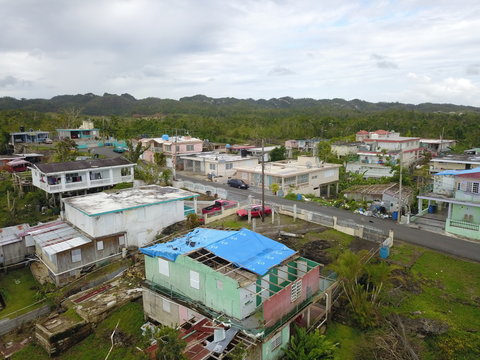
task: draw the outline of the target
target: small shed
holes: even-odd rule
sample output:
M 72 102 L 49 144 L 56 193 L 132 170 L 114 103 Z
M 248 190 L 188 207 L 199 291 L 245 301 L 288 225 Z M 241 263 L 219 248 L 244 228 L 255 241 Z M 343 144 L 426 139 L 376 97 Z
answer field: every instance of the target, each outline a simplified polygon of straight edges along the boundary
M 352 199 L 356 201 L 360 201 L 375 202 L 373 201 L 381 202 L 387 211 L 393 211 L 397 210 L 399 201 L 400 191 L 399 185 L 395 183 L 390 183 L 388 184 L 358 185 L 347 189 L 344 192 L 344 196 L 349 199 Z M 402 191 L 402 204 L 407 205 L 411 203 L 413 194 L 411 188 L 403 186 Z
M 35 254 L 33 242 L 26 244 L 21 235 L 23 233 L 29 228 L 29 224 L 21 224 L 0 229 L 0 266 L 8 266 L 23 261 L 27 255 Z

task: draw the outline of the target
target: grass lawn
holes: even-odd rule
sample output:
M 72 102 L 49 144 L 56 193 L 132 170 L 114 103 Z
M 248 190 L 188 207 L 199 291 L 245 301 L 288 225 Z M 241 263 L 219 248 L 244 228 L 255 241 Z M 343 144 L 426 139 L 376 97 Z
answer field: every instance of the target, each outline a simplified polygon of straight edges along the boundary
M 327 326 L 327 330 L 326 334 L 327 339 L 335 343 L 339 343 L 339 346 L 335 353 L 335 360 L 353 360 L 355 357 L 356 350 L 360 344 L 361 345 L 364 340 L 364 336 L 361 331 L 349 326 L 338 323 L 332 322 Z
M 111 346 L 110 336 L 118 321 L 120 320 L 117 331 L 121 332 L 123 341 L 126 346 L 115 346 L 108 359 L 120 359 L 125 360 L 146 359 L 139 350 L 134 347 L 138 346 L 141 347 L 143 339 L 141 332 L 140 327 L 144 322 L 142 305 L 135 302 L 127 304 L 116 311 L 95 328 L 95 332 L 82 341 L 59 356 L 55 359 L 62 360 L 74 359 L 79 360 L 91 360 L 104 359 L 108 352 Z M 49 358 L 45 351 L 37 344 L 30 344 L 13 356 L 12 360 L 47 360 Z
M 13 316 L 14 317 L 30 311 L 42 305 L 42 303 L 27 308 L 27 309 L 21 310 L 39 300 L 35 298 L 39 285 L 34 278 L 29 268 L 21 268 L 23 269 L 13 270 L 7 273 L 0 273 L 0 290 L 8 307 L 0 311 L 0 319 L 7 317 L 8 314 L 18 310 Z

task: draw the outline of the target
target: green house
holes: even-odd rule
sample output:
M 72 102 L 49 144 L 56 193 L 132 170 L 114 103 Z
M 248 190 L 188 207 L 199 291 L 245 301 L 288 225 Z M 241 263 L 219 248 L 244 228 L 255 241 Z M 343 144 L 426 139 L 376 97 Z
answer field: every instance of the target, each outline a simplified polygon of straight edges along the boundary
M 334 281 L 320 275 L 321 265 L 315 262 L 297 255 L 295 251 L 278 242 L 246 229 L 231 231 L 198 228 L 185 236 L 141 250 L 145 255 L 146 278 L 143 298 L 145 315 L 153 321 L 170 326 L 178 326 L 186 323 L 192 325 L 206 318 L 212 320 L 221 329 L 228 328 L 227 332 L 236 334 L 228 341 L 224 339 L 216 358 L 222 358 L 241 343 L 249 350 L 249 359 L 277 359 L 281 357 L 283 348 L 287 344 L 293 324 L 314 328 L 326 322 L 330 308 L 329 297 Z M 215 348 L 215 337 L 207 347 Z M 212 353 L 204 358 L 197 354 L 194 359 L 207 359 Z

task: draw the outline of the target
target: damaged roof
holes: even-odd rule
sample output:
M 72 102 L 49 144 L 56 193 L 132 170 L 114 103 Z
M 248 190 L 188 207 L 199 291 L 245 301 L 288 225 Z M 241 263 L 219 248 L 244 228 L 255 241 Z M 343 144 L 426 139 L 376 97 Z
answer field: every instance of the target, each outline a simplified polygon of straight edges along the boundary
M 51 173 L 55 173 L 69 171 L 92 169 L 107 167 L 119 166 L 126 165 L 134 165 L 133 163 L 122 157 L 116 157 L 114 158 L 102 159 L 98 159 L 75 161 L 62 162 L 54 163 L 47 163 L 35 164 L 34 166 L 43 173 L 47 174 Z
M 179 256 L 201 248 L 205 248 L 212 253 L 230 262 L 236 266 L 250 271 L 259 275 L 264 275 L 273 267 L 295 254 L 295 251 L 276 241 L 250 230 L 243 228 L 238 231 L 228 231 L 198 228 L 182 237 L 178 238 L 170 242 L 157 244 L 150 247 L 140 249 L 140 251 L 146 255 L 154 257 L 162 257 L 174 261 Z
M 18 225 L 2 228 L 0 230 L 0 246 L 2 246 L 14 243 L 22 240 L 22 239 L 21 235 L 29 228 L 29 224 L 20 224 L 22 225 Z
M 29 228 L 24 234 L 32 236 L 36 244 L 40 246 L 44 252 L 50 255 L 56 254 L 65 251 L 76 248 L 82 245 L 92 242 L 92 240 L 87 237 L 66 222 L 62 221 L 54 221 Z
M 64 203 L 75 208 L 84 214 L 90 216 L 96 216 L 109 213 L 118 212 L 175 201 L 193 198 L 200 195 L 194 193 L 173 187 L 164 187 L 156 185 L 145 186 L 114 191 L 96 193 L 92 194 L 73 197 L 63 199 Z

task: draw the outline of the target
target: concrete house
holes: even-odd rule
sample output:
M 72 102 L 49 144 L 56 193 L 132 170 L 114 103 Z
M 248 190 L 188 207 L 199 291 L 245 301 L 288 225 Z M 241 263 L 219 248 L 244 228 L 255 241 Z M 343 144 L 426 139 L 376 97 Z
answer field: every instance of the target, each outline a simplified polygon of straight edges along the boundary
M 54 221 L 26 229 L 23 234 L 26 243 L 33 243 L 35 247 L 35 252 L 38 258 L 48 270 L 48 274 L 57 286 L 59 286 L 67 283 L 81 274 L 83 269 L 94 265 L 100 262 L 106 262 L 121 256 L 122 248 L 125 247 L 125 233 L 110 234 L 106 236 L 96 237 L 92 237 L 80 231 L 69 223 L 65 221 Z
M 362 174 L 365 178 L 374 177 L 388 177 L 392 176 L 390 166 L 401 163 L 404 166 L 409 166 L 417 161 L 422 155 L 423 150 L 420 146 L 420 138 L 410 137 L 402 137 L 396 132 L 392 131 L 378 130 L 374 132 L 368 132 L 363 130 L 356 133 L 356 140 L 362 143 L 358 148 L 357 154 L 359 159 L 357 161 L 348 163 L 346 167 L 346 171 Z
M 145 161 L 150 162 L 154 162 L 154 153 L 163 153 L 166 157 L 167 167 L 173 168 L 175 160 L 178 163 L 179 156 L 201 153 L 203 149 L 203 140 L 189 136 L 174 136 L 164 135 L 159 138 L 144 138 L 139 140 L 147 150 L 143 153 L 141 158 Z
M 33 130 L 26 132 L 27 131 L 14 132 L 10 133 L 10 144 L 12 145 L 26 143 L 42 143 L 48 138 L 49 132 L 43 131 L 34 131 Z
M 265 175 L 265 187 L 270 188 L 271 184 L 275 183 L 280 185 L 280 189 L 285 195 L 290 191 L 301 194 L 313 194 L 320 195 L 325 194 L 329 197 L 332 190 L 338 191 L 339 169 L 342 165 L 323 163 L 317 157 L 299 156 L 297 160 L 285 160 L 266 163 L 264 171 Z M 248 168 L 244 167 L 238 167 L 235 177 L 243 180 L 250 185 L 257 186 L 261 186 L 262 182 L 261 180 L 262 168 L 260 164 L 256 166 Z
M 358 148 L 361 143 L 359 142 L 348 142 L 338 141 L 331 144 L 331 153 L 336 155 L 338 158 L 344 156 L 352 155 L 356 155 Z
M 75 141 L 88 140 L 94 140 L 100 137 L 99 129 L 95 128 L 93 122 L 94 121 L 84 120 L 79 128 L 75 129 L 56 129 L 59 139 L 67 138 L 71 139 Z
M 432 155 L 433 157 L 438 156 L 442 154 L 450 152 L 452 147 L 456 146 L 456 141 L 454 140 L 442 139 L 420 139 L 420 145 L 424 150 L 429 151 Z
M 430 173 L 433 174 L 447 170 L 467 170 L 475 168 L 480 167 L 480 155 L 467 153 L 463 154 L 452 154 L 440 157 L 432 158 L 430 162 Z
M 232 177 L 238 167 L 252 167 L 258 164 L 258 158 L 249 156 L 245 157 L 239 155 L 214 153 L 202 153 L 200 154 L 196 154 L 184 156 L 181 156 L 178 162 L 178 168 L 182 170 L 206 175 L 213 174 L 216 176 L 228 177 Z
M 428 212 L 435 212 L 437 207 L 447 207 L 447 211 L 444 230 L 447 232 L 469 238 L 480 240 L 480 168 L 466 170 L 449 170 L 441 172 L 434 175 L 434 185 L 432 193 L 417 195 L 418 200 L 419 216 L 424 215 Z M 423 204 L 424 199 L 428 202 L 428 208 L 424 209 Z
M 214 322 L 221 333 L 225 332 L 221 338 L 224 342 L 220 345 L 216 339 L 204 342 L 198 350 L 199 356 L 194 359 L 222 358 L 241 342 L 248 350 L 248 359 L 274 360 L 282 357 L 282 349 L 288 342 L 293 324 L 310 328 L 321 325 L 326 321 L 330 307 L 331 292 L 333 281 L 320 276 L 320 264 L 299 256 L 286 246 L 250 230 L 228 231 L 198 228 L 188 234 L 168 242 L 141 249 L 145 257 L 146 278 L 143 296 L 144 310 L 147 317 L 162 324 L 172 326 L 188 323 L 195 324 L 206 319 Z
M 109 192 L 104 192 L 67 198 L 63 200 L 64 207 L 63 218 L 92 238 L 99 238 L 116 234 L 124 234 L 125 240 L 125 246 L 133 246 L 140 247 L 154 240 L 157 234 L 166 227 L 185 219 L 185 205 L 183 201 L 194 198 L 195 209 L 197 194 L 172 187 L 163 187 L 156 185 L 150 185 Z
M 29 224 L 21 224 L 0 229 L 0 267 L 18 263 L 24 260 L 27 255 L 32 255 L 35 253 L 33 243 L 26 244 L 21 235 L 23 233 L 29 228 Z
M 61 193 L 76 191 L 87 191 L 92 189 L 96 190 L 104 188 L 109 188 L 117 184 L 124 182 L 133 182 L 134 178 L 134 164 L 127 160 L 121 157 L 115 158 L 99 159 L 53 163 L 35 164 L 31 166 L 32 178 L 32 184 L 50 194 Z

